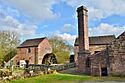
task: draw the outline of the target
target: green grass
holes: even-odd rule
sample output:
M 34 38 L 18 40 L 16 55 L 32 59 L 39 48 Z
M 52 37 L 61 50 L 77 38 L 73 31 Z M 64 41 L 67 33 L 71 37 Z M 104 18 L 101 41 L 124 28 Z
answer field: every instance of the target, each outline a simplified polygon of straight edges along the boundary
M 125 81 L 125 76 L 124 78 L 116 77 L 98 77 L 84 76 L 77 75 L 63 74 L 58 74 L 60 73 L 56 74 L 44 75 L 28 78 L 20 79 L 16 80 L 12 80 L 12 81 L 6 83 L 77 83 L 87 81 Z

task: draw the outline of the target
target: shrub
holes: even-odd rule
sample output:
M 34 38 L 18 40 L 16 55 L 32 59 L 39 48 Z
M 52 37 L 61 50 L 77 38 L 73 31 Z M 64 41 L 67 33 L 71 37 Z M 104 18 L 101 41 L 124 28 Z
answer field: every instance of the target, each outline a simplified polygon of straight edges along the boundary
M 6 69 L 0 69 L 0 77 L 2 77 L 11 76 L 12 74 L 12 72 L 10 70 Z

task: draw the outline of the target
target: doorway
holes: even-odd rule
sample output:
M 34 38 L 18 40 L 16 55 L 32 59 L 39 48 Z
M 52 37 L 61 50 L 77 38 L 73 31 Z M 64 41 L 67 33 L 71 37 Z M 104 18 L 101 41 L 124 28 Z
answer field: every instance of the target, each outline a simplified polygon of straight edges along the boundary
M 28 68 L 29 62 L 28 60 L 25 60 L 26 64 L 25 67 Z
M 108 76 L 108 71 L 106 66 L 105 68 L 101 68 L 101 76 Z

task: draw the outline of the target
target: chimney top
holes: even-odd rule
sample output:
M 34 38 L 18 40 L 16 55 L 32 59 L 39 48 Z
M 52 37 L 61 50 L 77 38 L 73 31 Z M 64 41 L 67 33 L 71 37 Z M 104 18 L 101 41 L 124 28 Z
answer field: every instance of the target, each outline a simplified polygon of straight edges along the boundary
M 79 12 L 83 10 L 86 10 L 84 11 L 88 12 L 87 8 L 85 6 L 81 6 L 77 8 L 77 12 Z

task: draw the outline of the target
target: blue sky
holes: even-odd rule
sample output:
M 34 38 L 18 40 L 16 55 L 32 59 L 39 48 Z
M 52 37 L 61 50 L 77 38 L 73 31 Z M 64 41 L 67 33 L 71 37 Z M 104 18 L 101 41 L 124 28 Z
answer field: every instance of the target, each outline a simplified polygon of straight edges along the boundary
M 0 0 L 0 30 L 13 30 L 19 33 L 21 37 L 22 42 L 23 41 L 28 38 L 34 38 L 48 36 L 53 35 L 57 35 L 61 37 L 65 40 L 69 42 L 71 44 L 73 44 L 75 39 L 77 36 L 77 15 L 76 10 L 79 6 L 83 5 L 87 7 L 89 11 L 89 25 L 88 23 L 89 29 L 89 36 L 102 35 L 109 35 L 113 34 L 117 36 L 122 33 L 125 29 L 125 0 Z

